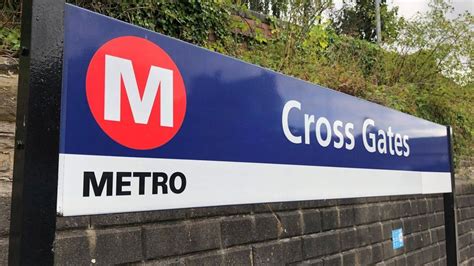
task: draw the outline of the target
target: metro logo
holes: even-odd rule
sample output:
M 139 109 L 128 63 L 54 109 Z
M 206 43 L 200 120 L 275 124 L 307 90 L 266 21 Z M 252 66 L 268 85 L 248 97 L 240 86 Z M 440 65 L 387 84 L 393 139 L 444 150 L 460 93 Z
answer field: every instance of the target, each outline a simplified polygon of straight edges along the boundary
M 89 65 L 86 80 L 86 91 L 88 103 L 93 116 L 103 131 L 111 138 L 122 145 L 130 148 L 143 150 L 157 148 L 171 140 L 178 131 L 184 119 L 186 108 L 186 91 L 180 72 L 168 54 L 155 44 L 145 39 L 131 36 L 126 36 L 113 39 L 101 46 L 94 55 Z

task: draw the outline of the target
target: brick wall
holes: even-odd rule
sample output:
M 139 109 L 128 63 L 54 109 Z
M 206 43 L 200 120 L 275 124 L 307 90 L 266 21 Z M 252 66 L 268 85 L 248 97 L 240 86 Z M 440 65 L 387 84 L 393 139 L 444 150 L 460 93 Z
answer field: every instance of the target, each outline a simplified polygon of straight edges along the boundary
M 458 197 L 456 199 L 457 208 L 458 230 L 459 239 L 458 237 L 458 248 L 460 252 L 460 260 L 468 265 L 474 265 L 474 184 L 469 185 L 459 186 L 457 188 Z
M 274 263 L 328 265 L 380 264 L 385 265 L 418 265 L 428 263 L 432 265 L 445 265 L 445 241 L 443 204 L 442 195 L 404 196 L 266 204 L 172 210 L 124 214 L 71 217 L 58 217 L 57 222 L 57 233 L 54 247 L 57 265 L 111 264 L 124 263 L 153 264 L 251 264 L 258 265 Z M 459 248 L 462 265 L 474 265 L 474 184 L 457 185 Z M 0 196 L 0 228 L 0 265 L 7 264 L 9 198 Z M 392 249 L 391 230 L 403 228 L 405 247 L 397 250 Z
M 443 204 L 442 195 L 406 196 L 300 202 L 173 210 L 140 213 L 63 218 L 58 218 L 58 228 L 55 246 L 57 264 L 87 264 L 93 262 L 100 264 L 132 263 L 155 264 L 251 264 L 258 265 L 274 263 L 328 265 L 380 264 L 396 265 L 401 264 L 416 265 L 428 263 L 445 265 L 445 241 Z M 474 184 L 458 186 L 459 248 L 463 265 L 473 265 L 474 258 Z M 392 249 L 391 230 L 403 227 L 405 246 L 397 250 Z

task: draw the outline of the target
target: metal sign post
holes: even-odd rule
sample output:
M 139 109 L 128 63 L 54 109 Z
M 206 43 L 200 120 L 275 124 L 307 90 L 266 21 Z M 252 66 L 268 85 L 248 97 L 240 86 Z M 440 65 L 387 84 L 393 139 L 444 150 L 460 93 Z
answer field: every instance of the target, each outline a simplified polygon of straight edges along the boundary
M 56 218 L 57 185 L 59 138 L 60 106 L 63 40 L 63 26 L 64 0 L 23 0 L 22 7 L 21 42 L 20 68 L 16 122 L 14 170 L 9 248 L 9 265 L 43 265 L 53 264 L 54 260 L 53 245 L 55 234 Z
M 446 245 L 446 249 L 447 265 L 458 265 L 459 258 L 458 245 L 457 220 L 456 210 L 455 191 L 455 178 L 453 156 L 453 149 L 452 128 L 448 125 L 447 130 L 449 153 L 451 169 L 451 179 L 452 193 L 443 193 L 444 205 L 445 231 Z

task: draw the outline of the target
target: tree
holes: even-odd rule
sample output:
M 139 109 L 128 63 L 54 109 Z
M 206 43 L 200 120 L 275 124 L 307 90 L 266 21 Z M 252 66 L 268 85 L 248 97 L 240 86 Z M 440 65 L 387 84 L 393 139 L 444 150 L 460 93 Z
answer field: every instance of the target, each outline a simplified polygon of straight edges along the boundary
M 287 11 L 288 2 L 291 0 L 232 0 L 233 4 L 236 4 L 240 6 L 245 6 L 249 9 L 266 15 L 272 15 L 279 18 Z
M 332 17 L 334 30 L 335 29 L 338 34 L 345 34 L 357 38 L 372 42 L 376 42 L 376 27 L 375 4 L 375 0 L 344 0 L 342 9 L 333 13 Z M 398 32 L 399 19 L 397 16 L 398 9 L 397 7 L 389 9 L 385 0 L 381 0 L 380 10 L 381 14 L 381 18 L 382 40 L 386 42 L 390 42 L 397 36 Z
M 271 15 L 275 17 L 280 19 L 287 20 L 288 18 L 295 9 L 301 9 L 303 12 L 302 16 L 307 17 L 315 13 L 315 11 L 319 11 L 318 13 L 320 16 L 322 12 L 328 8 L 328 4 L 333 2 L 329 0 L 232 0 L 233 4 L 236 4 L 240 6 L 244 6 L 251 10 L 267 15 Z
M 418 14 L 410 21 L 404 22 L 398 38 L 393 44 L 393 49 L 396 49 L 400 55 L 396 61 L 395 82 L 401 77 L 406 80 L 412 82 L 435 83 L 440 75 L 448 78 L 462 85 L 472 84 L 474 80 L 472 73 L 472 57 L 474 53 L 474 16 L 467 11 L 453 19 L 448 19 L 447 15 L 454 10 L 445 0 L 432 0 L 430 3 L 430 10 L 424 14 Z

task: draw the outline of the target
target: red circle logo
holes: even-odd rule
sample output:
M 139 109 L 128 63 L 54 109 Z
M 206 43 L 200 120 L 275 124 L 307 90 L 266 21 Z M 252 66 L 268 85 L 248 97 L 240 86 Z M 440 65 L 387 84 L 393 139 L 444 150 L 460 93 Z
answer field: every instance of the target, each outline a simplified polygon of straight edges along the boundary
M 186 91 L 182 77 L 176 65 L 167 53 L 154 43 L 143 38 L 128 36 L 112 39 L 100 47 L 92 58 L 87 71 L 86 82 L 86 93 L 89 106 L 94 118 L 103 131 L 113 140 L 126 147 L 141 150 L 146 150 L 160 147 L 172 139 L 181 127 L 186 111 Z

